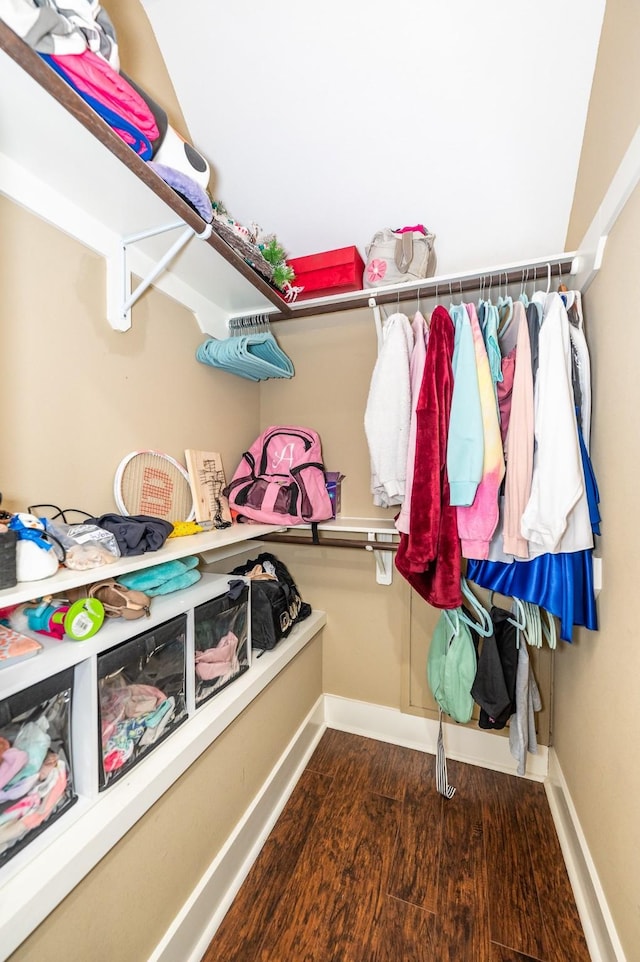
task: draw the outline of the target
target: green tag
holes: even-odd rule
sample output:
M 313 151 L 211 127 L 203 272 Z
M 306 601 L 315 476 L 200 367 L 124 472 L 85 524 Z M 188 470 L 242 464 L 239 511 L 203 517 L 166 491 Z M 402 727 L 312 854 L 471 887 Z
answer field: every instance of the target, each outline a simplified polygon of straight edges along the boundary
M 72 640 L 81 641 L 87 639 L 95 635 L 102 625 L 105 617 L 103 604 L 97 598 L 85 598 L 77 601 L 70 606 L 64 618 L 64 631 Z

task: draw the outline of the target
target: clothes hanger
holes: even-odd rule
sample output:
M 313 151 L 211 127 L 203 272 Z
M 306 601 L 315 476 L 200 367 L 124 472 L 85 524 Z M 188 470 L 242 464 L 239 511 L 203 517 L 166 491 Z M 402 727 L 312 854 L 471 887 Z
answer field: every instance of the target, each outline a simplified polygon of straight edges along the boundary
M 506 333 L 511 323 L 513 315 L 513 300 L 508 293 L 508 275 L 505 271 L 505 297 L 499 296 L 497 305 L 499 314 L 498 333 L 499 338 L 503 337 Z
M 224 339 L 210 339 L 200 346 L 196 353 L 196 358 L 202 362 L 253 381 L 259 381 L 271 378 L 291 378 L 295 372 L 290 358 L 280 349 L 270 329 L 267 315 L 254 315 L 249 317 L 233 319 L 229 322 L 230 336 Z
M 547 619 L 546 618 L 547 624 L 543 621 L 541 621 L 542 628 L 542 632 L 551 650 L 555 650 L 557 645 L 557 629 L 555 617 L 552 613 L 546 611 Z
M 462 606 L 459 610 L 459 618 L 483 637 L 490 637 L 493 633 L 493 624 L 490 614 L 472 592 L 464 575 L 461 579 L 461 587 L 463 596 L 469 603 L 471 607 L 480 620 L 479 622 L 474 621 Z

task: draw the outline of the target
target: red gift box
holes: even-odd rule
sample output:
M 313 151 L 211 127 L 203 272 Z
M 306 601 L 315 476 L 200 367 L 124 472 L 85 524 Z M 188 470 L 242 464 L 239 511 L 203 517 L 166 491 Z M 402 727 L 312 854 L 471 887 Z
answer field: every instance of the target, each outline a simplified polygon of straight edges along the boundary
M 298 299 L 321 297 L 327 295 L 361 290 L 365 265 L 355 246 L 343 248 L 311 255 L 290 259 L 286 262 L 293 268 L 296 275 L 292 285 L 304 287 L 303 291 L 298 295 Z

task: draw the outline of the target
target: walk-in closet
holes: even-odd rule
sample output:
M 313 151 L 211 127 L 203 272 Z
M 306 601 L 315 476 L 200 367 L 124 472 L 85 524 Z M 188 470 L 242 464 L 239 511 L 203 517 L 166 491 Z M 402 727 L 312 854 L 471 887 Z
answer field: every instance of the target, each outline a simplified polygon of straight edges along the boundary
M 42 638 L 42 651 L 21 663 L 0 666 L 0 959 L 8 962 L 640 962 L 639 796 L 636 707 L 640 704 L 640 649 L 635 638 L 639 457 L 640 9 L 628 0 L 453 1 L 445 9 L 334 2 L 220 10 L 202 0 L 75 1 L 61 13 L 61 4 L 0 0 L 0 313 L 3 360 L 1 510 L 9 515 L 58 505 L 93 519 L 120 511 L 117 467 L 142 449 L 186 462 L 186 453 L 215 452 L 228 483 L 251 445 L 269 426 L 306 426 L 321 438 L 333 517 L 314 525 L 224 522 L 168 539 L 156 553 L 187 586 L 154 598 L 148 619 L 111 618 L 92 638 Z M 527 656 L 526 711 L 508 713 L 503 726 L 477 698 L 463 721 L 443 710 L 429 674 L 432 643 L 463 603 L 482 658 L 482 611 L 501 610 Z M 407 283 L 369 282 L 311 297 L 289 280 L 280 244 L 289 258 L 354 249 L 365 265 L 374 234 L 400 225 L 426 225 L 437 256 L 428 273 Z M 274 646 L 252 649 L 248 583 L 257 557 L 270 551 L 293 573 L 305 617 Z M 113 116 L 92 92 L 96 74 L 70 66 L 79 29 L 83 48 L 113 60 L 109 22 L 117 38 L 118 72 L 144 91 L 158 138 L 118 129 Z M 119 697 L 120 651 L 158 657 L 158 676 L 138 670 L 136 697 L 170 693 L 133 755 L 107 754 L 105 730 L 127 715 Z M 508 472 L 535 429 L 521 401 L 522 381 L 503 385 L 504 363 L 527 328 L 530 399 L 543 381 L 550 399 L 536 423 L 533 494 Z M 55 760 L 13 740 L 45 701 L 51 738 L 62 724 L 74 782 L 66 771 L 51 821 L 44 784 Z M 513 453 L 494 471 L 496 515 L 489 532 L 472 516 L 474 493 L 491 474 L 475 453 L 469 425 L 484 431 L 487 395 L 494 401 L 493 441 Z M 411 440 L 416 468 L 405 509 L 388 478 L 380 480 L 373 451 L 394 439 L 396 418 L 418 414 Z M 48 579 L 19 580 L 0 591 L 3 612 L 66 591 L 72 599 L 95 575 L 63 565 Z M 442 343 L 454 376 L 411 395 L 409 354 Z M 496 346 L 492 379 L 461 390 L 477 334 Z M 109 561 L 113 577 L 132 584 L 155 564 L 153 552 Z M 223 666 L 206 658 L 207 619 L 224 616 L 226 648 Z M 446 508 L 419 530 L 412 504 L 426 504 L 447 475 Z M 581 521 L 561 546 L 551 510 L 580 502 Z M 142 155 L 162 142 L 186 154 L 194 178 L 179 179 L 166 149 L 162 162 Z M 401 330 L 402 382 L 385 367 L 385 339 Z M 500 395 L 517 413 L 519 438 L 501 419 Z M 435 530 L 438 552 L 436 571 L 419 553 Z M 34 763 L 21 796 L 10 765 Z M 450 450 L 438 433 L 445 417 L 457 426 Z M 531 537 L 512 531 L 514 503 Z M 438 449 L 442 471 L 423 470 Z M 585 484 L 577 500 L 571 486 L 577 473 Z M 471 501 L 466 462 L 475 459 Z M 109 710 L 99 692 L 113 683 Z M 94 36 L 85 19 L 103 16 Z M 69 29 L 50 32 L 60 14 Z

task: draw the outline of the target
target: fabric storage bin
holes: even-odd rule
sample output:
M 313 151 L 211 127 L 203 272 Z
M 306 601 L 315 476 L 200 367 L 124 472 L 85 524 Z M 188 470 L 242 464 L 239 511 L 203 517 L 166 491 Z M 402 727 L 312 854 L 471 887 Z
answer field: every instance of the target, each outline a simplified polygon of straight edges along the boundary
M 145 755 L 156 747 L 187 717 L 185 694 L 186 615 L 182 614 L 98 656 L 99 730 L 100 746 L 99 786 L 103 790 L 127 772 Z
M 70 733 L 73 692 L 73 669 L 68 669 L 0 701 L 0 867 L 45 830 L 77 801 L 73 780 Z
M 355 246 L 347 247 L 287 260 L 287 264 L 294 270 L 295 276 L 293 283 L 296 287 L 300 286 L 304 289 L 298 295 L 298 300 L 334 294 L 361 290 L 363 285 L 364 262 Z
M 195 676 L 195 694 L 196 706 L 200 705 L 224 688 L 249 668 L 250 651 L 248 641 L 249 585 L 245 582 L 238 579 L 231 582 L 228 592 L 194 608 L 195 644 L 194 664 Z

